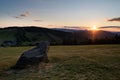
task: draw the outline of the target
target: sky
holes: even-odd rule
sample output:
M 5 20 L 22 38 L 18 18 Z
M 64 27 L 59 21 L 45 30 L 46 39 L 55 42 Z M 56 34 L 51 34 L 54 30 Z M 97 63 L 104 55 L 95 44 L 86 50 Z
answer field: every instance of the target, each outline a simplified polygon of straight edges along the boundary
M 84 27 L 88 27 L 95 26 L 100 27 L 100 29 L 119 31 L 120 31 L 120 28 L 118 27 L 117 28 L 113 26 L 119 26 L 120 26 L 120 0 L 0 0 L 0 27 L 17 26 L 38 26 L 51 28 L 52 27 L 57 28 L 66 26 L 75 27 L 79 27 L 83 28 Z M 111 26 L 109 27 L 105 27 L 103 26 Z

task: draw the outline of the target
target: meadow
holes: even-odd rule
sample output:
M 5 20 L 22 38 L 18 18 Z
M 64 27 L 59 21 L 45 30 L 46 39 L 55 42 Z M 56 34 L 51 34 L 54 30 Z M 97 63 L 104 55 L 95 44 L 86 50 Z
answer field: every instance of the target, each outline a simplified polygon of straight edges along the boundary
M 0 80 L 120 80 L 120 45 L 78 45 L 76 46 L 50 46 L 49 53 L 48 51 L 48 55 L 50 62 L 43 65 L 46 65 L 42 68 L 37 69 L 30 69 L 22 70 L 20 71 L 7 74 L 6 75 L 7 69 L 8 69 L 15 64 L 20 55 L 25 51 L 33 47 L 14 47 L 0 48 Z

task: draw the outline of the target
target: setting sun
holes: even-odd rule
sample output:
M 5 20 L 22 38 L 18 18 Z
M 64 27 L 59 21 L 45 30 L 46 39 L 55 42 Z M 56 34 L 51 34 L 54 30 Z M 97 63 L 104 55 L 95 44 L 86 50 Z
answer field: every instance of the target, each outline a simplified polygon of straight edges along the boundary
M 92 25 L 91 30 L 98 30 L 97 26 L 93 26 Z

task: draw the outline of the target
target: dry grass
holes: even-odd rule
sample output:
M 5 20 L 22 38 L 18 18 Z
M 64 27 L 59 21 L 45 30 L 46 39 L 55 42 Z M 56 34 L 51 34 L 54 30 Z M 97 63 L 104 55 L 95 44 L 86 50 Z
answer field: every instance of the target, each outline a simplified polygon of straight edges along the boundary
M 5 70 L 9 68 L 16 63 L 16 61 L 21 53 L 26 50 L 32 48 L 30 47 L 20 47 L 4 48 L 0 48 L 0 72 L 1 70 L 0 79 L 3 80 L 120 80 L 120 45 L 82 45 L 80 46 L 51 46 L 48 54 L 50 62 L 47 64 L 42 64 L 42 66 L 39 70 L 37 69 L 29 69 L 11 73 L 9 74 L 2 74 L 6 71 Z

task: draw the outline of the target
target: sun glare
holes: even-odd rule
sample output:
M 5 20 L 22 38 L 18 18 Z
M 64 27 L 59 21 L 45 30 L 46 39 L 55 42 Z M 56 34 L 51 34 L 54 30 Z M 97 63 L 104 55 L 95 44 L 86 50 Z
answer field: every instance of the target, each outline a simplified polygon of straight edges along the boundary
M 98 30 L 97 26 L 93 26 L 92 25 L 91 30 Z

